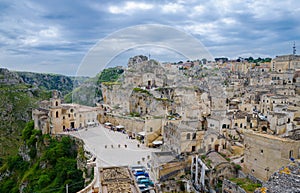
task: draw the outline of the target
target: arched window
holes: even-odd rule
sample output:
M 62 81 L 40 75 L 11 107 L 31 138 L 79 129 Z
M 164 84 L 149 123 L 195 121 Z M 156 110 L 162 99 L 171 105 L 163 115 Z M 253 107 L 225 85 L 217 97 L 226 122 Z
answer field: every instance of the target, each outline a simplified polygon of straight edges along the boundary
M 58 106 L 58 101 L 56 101 L 55 104 L 55 106 Z
M 190 138 L 190 133 L 188 133 L 186 137 L 188 141 Z
M 59 114 L 57 110 L 56 113 L 56 118 L 58 118 Z

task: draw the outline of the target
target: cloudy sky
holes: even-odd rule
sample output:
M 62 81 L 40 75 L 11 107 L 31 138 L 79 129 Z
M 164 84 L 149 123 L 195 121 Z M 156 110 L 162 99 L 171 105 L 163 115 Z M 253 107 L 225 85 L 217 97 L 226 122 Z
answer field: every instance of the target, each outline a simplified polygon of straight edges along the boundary
M 119 51 L 111 55 L 116 58 L 106 59 L 98 63 L 114 62 L 118 65 L 126 63 L 129 56 L 133 54 L 151 54 L 152 58 L 163 61 L 176 60 L 189 49 L 190 51 L 196 49 L 193 45 L 181 40 L 182 49 L 177 49 L 180 42 L 176 40 L 190 35 L 188 39 L 199 43 L 199 47 L 203 46 L 214 57 L 221 57 L 225 56 L 230 58 L 245 57 L 274 57 L 278 55 L 292 53 L 292 45 L 294 41 L 300 46 L 300 1 L 296 0 L 279 1 L 275 0 L 230 0 L 150 1 L 123 1 L 87 0 L 83 1 L 77 0 L 53 0 L 49 1 L 31 0 L 0 0 L 0 66 L 12 70 L 57 73 L 69 75 L 75 75 L 85 57 L 96 44 L 103 50 L 115 50 Z M 136 35 L 132 27 L 138 26 L 138 30 L 144 25 L 149 26 L 147 24 L 165 26 L 166 31 L 155 28 L 143 28 L 145 36 Z M 177 43 L 174 47 L 169 45 L 173 40 Z M 140 43 L 130 44 L 135 41 Z M 123 47 L 117 50 L 116 47 Z

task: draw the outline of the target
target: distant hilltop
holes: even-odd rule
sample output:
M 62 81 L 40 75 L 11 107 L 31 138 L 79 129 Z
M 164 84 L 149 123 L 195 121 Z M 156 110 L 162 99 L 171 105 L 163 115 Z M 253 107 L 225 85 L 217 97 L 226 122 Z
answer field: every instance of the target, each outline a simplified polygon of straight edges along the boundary
M 58 90 L 64 95 L 71 92 L 73 89 L 73 87 L 81 84 L 88 78 L 86 77 L 71 77 L 63 75 L 46 73 L 25 72 L 11 71 L 5 68 L 0 68 L 0 85 L 6 85 L 27 84 L 32 86 L 30 87 L 37 87 L 42 89 L 51 90 Z
M 148 61 L 148 57 L 147 56 L 139 55 L 137 56 L 131 57 L 128 62 L 128 67 L 131 67 L 135 65 L 144 61 Z
M 9 71 L 8 69 L 4 68 L 0 68 L 0 85 L 4 84 L 6 85 L 10 85 L 14 84 L 23 83 L 23 80 L 15 73 Z

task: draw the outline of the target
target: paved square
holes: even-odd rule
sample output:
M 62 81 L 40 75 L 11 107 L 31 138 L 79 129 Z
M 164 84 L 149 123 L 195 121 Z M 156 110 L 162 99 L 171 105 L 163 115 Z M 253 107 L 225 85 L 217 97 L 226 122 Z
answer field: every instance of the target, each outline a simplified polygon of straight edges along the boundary
M 88 128 L 87 130 L 82 130 L 75 132 L 69 133 L 84 140 L 86 149 L 94 154 L 97 158 L 97 164 L 99 167 L 116 166 L 137 165 L 139 160 L 141 164 L 146 166 L 147 162 L 151 159 L 149 159 L 151 152 L 160 151 L 159 149 L 151 149 L 146 147 L 142 144 L 140 144 L 137 140 L 129 139 L 126 134 L 120 133 L 122 132 L 112 131 L 100 125 L 100 126 Z

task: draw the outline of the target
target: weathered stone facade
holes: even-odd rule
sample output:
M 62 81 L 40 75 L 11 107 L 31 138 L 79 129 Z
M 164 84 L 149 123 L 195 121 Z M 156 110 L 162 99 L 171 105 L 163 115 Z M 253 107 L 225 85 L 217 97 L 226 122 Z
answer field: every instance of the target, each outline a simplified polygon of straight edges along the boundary
M 173 151 L 177 153 L 175 154 L 190 153 L 194 153 L 199 152 L 202 150 L 203 146 L 203 139 L 205 132 L 204 130 L 200 130 L 198 125 L 186 125 L 189 123 L 181 123 L 177 121 L 170 121 L 165 124 L 164 129 L 163 136 L 164 142 L 163 149 L 167 151 Z
M 67 104 L 61 103 L 61 100 L 57 91 L 53 91 L 53 96 L 49 102 L 42 100 L 40 108 L 34 109 L 32 113 L 32 117 L 34 121 L 35 129 L 42 130 L 43 133 L 55 134 L 60 133 L 68 129 L 81 128 L 87 127 L 98 123 L 97 118 L 98 114 L 100 110 L 98 107 L 92 107 L 75 104 Z
M 290 163 L 290 158 L 299 159 L 300 157 L 300 141 L 292 140 L 288 138 L 282 138 L 272 135 L 260 133 L 249 131 L 244 132 L 245 137 L 244 141 L 245 149 L 245 163 L 244 167 L 245 171 L 262 180 L 267 180 L 271 175 L 273 173 L 281 167 Z
M 271 69 L 272 71 L 281 72 L 285 72 L 291 69 L 300 69 L 300 56 L 298 55 L 283 55 L 281 56 L 276 56 L 271 62 Z

